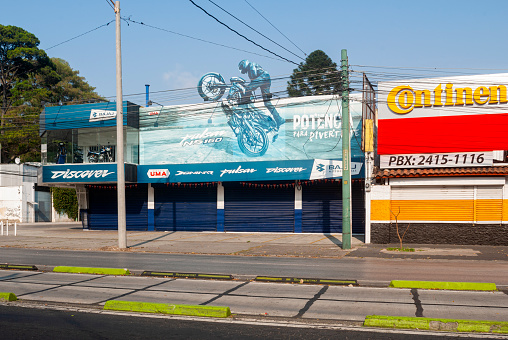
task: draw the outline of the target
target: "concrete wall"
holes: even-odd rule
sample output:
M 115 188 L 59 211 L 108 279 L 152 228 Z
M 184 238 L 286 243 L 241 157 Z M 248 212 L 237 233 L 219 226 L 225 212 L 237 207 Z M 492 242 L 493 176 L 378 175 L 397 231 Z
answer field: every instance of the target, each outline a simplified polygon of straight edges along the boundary
M 8 187 L 0 187 L 0 220 L 5 220 L 21 222 L 22 220 L 22 206 L 23 202 L 22 198 L 23 186 L 12 186 Z
M 433 224 L 425 223 L 411 223 L 407 232 L 403 240 L 403 244 L 409 243 L 424 244 L 446 244 L 469 245 L 499 245 L 508 246 L 508 224 L 447 224 L 437 223 Z M 389 243 L 400 243 L 397 235 L 395 223 L 371 223 L 372 233 L 371 239 L 372 243 L 386 244 Z M 402 236 L 409 223 L 399 223 L 399 231 Z

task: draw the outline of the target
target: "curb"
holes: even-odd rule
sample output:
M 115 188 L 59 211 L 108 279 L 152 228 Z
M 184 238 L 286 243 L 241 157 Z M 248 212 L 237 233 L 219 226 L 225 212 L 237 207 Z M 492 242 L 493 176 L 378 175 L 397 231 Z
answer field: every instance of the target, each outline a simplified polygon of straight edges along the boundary
M 427 281 L 417 281 L 395 280 L 391 280 L 389 287 L 394 288 L 411 288 L 430 289 L 453 290 L 459 290 L 482 291 L 497 291 L 496 283 L 489 283 L 467 282 L 449 282 Z
M 178 315 L 210 317 L 225 318 L 231 316 L 230 307 L 212 306 L 184 305 L 177 305 L 162 303 L 134 302 L 130 301 L 110 300 L 104 304 L 104 310 L 128 311 L 131 312 L 158 313 Z
M 431 318 L 409 317 L 379 316 L 377 315 L 370 315 L 365 318 L 363 326 L 370 327 L 396 328 L 442 331 L 467 332 L 497 333 L 508 334 L 508 322 L 500 321 L 466 320 L 445 319 Z
M 17 296 L 13 293 L 7 292 L 0 292 L 0 300 L 11 301 L 15 301 L 17 300 Z
M 0 264 L 0 269 L 11 270 L 33 270 L 35 271 L 39 269 L 34 265 L 23 265 L 5 264 Z
M 228 280 L 232 280 L 234 279 L 232 275 L 220 274 L 213 274 L 191 273 L 170 272 L 166 272 L 142 271 L 144 272 L 140 275 L 142 276 L 166 277 L 186 278 L 201 279 L 207 279 Z
M 60 266 L 58 266 L 53 269 L 53 272 L 68 273 L 78 273 L 91 274 L 114 275 L 130 275 L 130 271 L 128 269 L 112 268 L 104 268 L 82 267 Z
M 359 286 L 357 280 L 351 280 L 329 279 L 306 278 L 284 277 L 278 277 L 260 276 L 256 276 L 255 281 L 265 282 L 280 283 L 289 283 L 312 284 L 317 284 L 340 285 L 344 285 Z

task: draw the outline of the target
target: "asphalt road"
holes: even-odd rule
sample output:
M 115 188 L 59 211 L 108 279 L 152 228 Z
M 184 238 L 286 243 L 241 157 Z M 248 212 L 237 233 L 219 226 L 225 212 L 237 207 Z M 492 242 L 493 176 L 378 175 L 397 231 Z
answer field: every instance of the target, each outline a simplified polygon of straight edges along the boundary
M 508 284 L 508 261 L 483 261 L 467 260 L 393 259 L 346 257 L 340 259 L 284 257 L 201 255 L 147 253 L 76 251 L 34 249 L 12 248 L 2 247 L 0 251 L 0 263 L 23 264 L 53 266 L 61 265 L 95 267 L 127 268 L 131 270 L 196 272 L 203 273 L 216 273 L 253 276 L 258 275 L 286 276 L 312 278 L 354 279 L 383 284 L 391 280 L 417 280 L 475 282 L 492 282 L 505 289 Z
M 461 336 L 440 335 L 435 333 L 429 334 L 416 332 L 383 330 L 341 329 L 337 327 L 319 327 L 301 325 L 296 327 L 287 327 L 281 323 L 269 325 L 260 321 L 258 325 L 240 322 L 215 322 L 188 320 L 166 317 L 140 317 L 82 312 L 78 311 L 66 310 L 35 309 L 0 305 L 0 327 L 3 339 L 38 339 L 45 340 L 70 339 L 170 339 L 343 339 L 388 339 L 401 340 L 410 338 L 422 340 L 433 339 L 453 339 Z M 475 339 L 470 334 L 467 339 Z

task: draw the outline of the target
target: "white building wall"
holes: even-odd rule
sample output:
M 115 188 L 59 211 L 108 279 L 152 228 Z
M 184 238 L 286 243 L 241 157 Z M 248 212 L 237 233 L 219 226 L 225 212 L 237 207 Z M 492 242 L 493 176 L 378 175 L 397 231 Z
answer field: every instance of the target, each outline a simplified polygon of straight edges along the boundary
M 21 222 L 22 220 L 22 202 L 23 204 L 22 196 L 23 186 L 10 186 L 8 187 L 0 187 L 0 220 L 5 220 Z

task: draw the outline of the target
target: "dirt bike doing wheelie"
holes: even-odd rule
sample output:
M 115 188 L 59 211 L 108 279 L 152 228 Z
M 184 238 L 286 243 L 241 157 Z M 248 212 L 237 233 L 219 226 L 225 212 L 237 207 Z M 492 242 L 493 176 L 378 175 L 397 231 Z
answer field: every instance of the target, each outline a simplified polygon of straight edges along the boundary
M 198 84 L 198 91 L 201 97 L 206 101 L 217 101 L 228 91 L 226 99 L 221 102 L 221 106 L 228 119 L 228 124 L 236 135 L 238 142 L 241 151 L 248 156 L 253 157 L 261 156 L 265 154 L 269 147 L 270 139 L 274 142 L 278 135 L 278 127 L 276 122 L 270 115 L 255 107 L 252 103 L 252 94 L 246 90 L 245 80 L 240 77 L 231 77 L 229 86 L 219 73 L 206 73 L 200 80 Z

